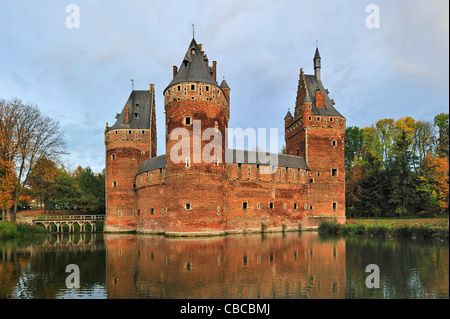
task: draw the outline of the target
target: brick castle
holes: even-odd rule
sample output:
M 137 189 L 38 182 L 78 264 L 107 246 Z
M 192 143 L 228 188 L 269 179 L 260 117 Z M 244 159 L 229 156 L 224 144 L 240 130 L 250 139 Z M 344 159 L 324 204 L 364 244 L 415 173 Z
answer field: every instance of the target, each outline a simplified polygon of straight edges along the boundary
M 268 231 L 290 231 L 317 227 L 322 221 L 336 218 L 341 223 L 345 221 L 345 192 L 344 155 L 345 119 L 336 109 L 321 81 L 321 59 L 317 48 L 313 60 L 315 74 L 309 75 L 300 70 L 294 114 L 288 111 L 284 119 L 286 147 L 286 154 L 269 154 L 277 163 L 262 161 L 258 151 L 242 151 L 228 148 L 226 138 L 218 139 L 212 145 L 210 137 L 226 137 L 230 115 L 230 88 L 224 79 L 219 86 L 216 77 L 216 61 L 210 65 L 202 46 L 193 38 L 179 68 L 173 66 L 173 79 L 163 92 L 165 108 L 166 142 L 166 154 L 157 156 L 156 120 L 155 115 L 155 88 L 152 83 L 149 90 L 133 90 L 121 113 L 117 114 L 115 125 L 105 128 L 106 160 L 106 216 L 105 231 L 112 232 L 136 231 L 142 233 L 157 233 L 169 236 L 212 235 L 232 233 Z M 186 134 L 186 139 L 171 135 L 178 129 Z

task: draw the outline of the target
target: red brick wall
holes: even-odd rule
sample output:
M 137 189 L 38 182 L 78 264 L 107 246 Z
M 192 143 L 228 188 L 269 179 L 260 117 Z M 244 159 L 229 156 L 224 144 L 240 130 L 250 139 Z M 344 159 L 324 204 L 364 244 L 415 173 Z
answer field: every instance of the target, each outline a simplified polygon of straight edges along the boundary
M 166 133 L 166 148 L 167 172 L 165 181 L 166 189 L 166 233 L 213 232 L 223 232 L 225 228 L 224 199 L 225 191 L 224 161 L 225 155 L 225 130 L 228 124 L 228 117 L 229 111 L 228 104 L 221 89 L 213 85 L 201 83 L 184 83 L 170 87 L 165 91 Z M 218 166 L 213 162 L 208 164 L 198 152 L 194 157 L 194 137 L 200 142 L 200 151 L 213 140 L 201 140 L 201 136 L 196 136 L 194 131 L 195 121 L 200 121 L 200 131 L 201 135 L 205 129 L 216 128 L 222 139 L 218 145 L 221 154 L 216 154 L 219 161 Z M 173 145 L 180 145 L 178 140 L 170 140 L 170 133 L 176 128 L 185 128 L 189 133 L 189 140 L 184 141 L 189 144 L 189 168 L 186 164 L 184 159 L 179 163 L 174 162 L 170 155 Z M 185 124 L 185 119 L 189 115 L 191 122 L 190 126 Z M 191 85 L 194 85 L 194 90 L 191 90 Z M 186 205 L 190 204 L 190 210 Z
M 106 155 L 106 217 L 105 230 L 110 231 L 127 231 L 136 230 L 136 198 L 135 189 L 133 185 L 135 181 L 135 175 L 141 163 L 150 157 L 150 135 L 149 130 L 112 130 L 105 133 Z

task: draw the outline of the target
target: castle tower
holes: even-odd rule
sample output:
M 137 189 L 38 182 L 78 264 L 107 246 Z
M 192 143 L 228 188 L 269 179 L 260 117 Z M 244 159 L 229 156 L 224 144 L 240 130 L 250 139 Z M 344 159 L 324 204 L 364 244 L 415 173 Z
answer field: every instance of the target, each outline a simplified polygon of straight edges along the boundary
M 225 189 L 225 134 L 230 114 L 229 105 L 229 87 L 224 80 L 220 86 L 216 81 L 216 62 L 209 66 L 207 57 L 202 48 L 193 38 L 179 68 L 173 66 L 173 79 L 164 91 L 166 123 L 166 175 L 165 179 L 166 191 L 166 234 L 195 232 L 214 233 L 223 232 L 226 226 L 226 219 L 224 203 Z
M 346 125 L 344 117 L 334 108 L 334 101 L 328 97 L 328 90 L 324 88 L 320 77 L 321 59 L 317 48 L 314 57 L 314 75 L 305 74 L 301 68 L 300 73 L 295 110 L 293 119 L 285 120 L 285 130 L 286 150 L 287 154 L 304 157 L 311 170 L 308 178 L 310 189 L 308 200 L 308 216 L 314 219 L 323 216 L 336 217 L 340 223 L 345 221 L 345 170 L 344 166 L 345 130 Z
M 111 128 L 106 125 L 105 134 L 106 156 L 106 214 L 105 231 L 131 231 L 136 230 L 136 221 L 137 215 L 136 206 L 135 175 L 142 162 L 151 157 L 156 156 L 157 142 L 156 135 L 154 85 L 150 84 L 150 91 L 142 90 L 133 90 L 130 95 L 121 113 L 116 116 L 116 122 Z

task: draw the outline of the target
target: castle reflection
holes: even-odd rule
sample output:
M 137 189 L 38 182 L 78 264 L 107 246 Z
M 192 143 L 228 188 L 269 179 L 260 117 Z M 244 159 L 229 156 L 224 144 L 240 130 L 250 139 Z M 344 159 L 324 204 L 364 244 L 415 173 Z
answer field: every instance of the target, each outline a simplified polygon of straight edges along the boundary
M 106 285 L 108 298 L 206 298 L 211 299 L 234 298 L 345 298 L 346 254 L 345 239 L 321 240 L 316 232 L 304 232 L 302 233 L 277 233 L 201 238 L 167 238 L 160 236 L 113 234 L 105 234 L 104 238 L 106 247 Z

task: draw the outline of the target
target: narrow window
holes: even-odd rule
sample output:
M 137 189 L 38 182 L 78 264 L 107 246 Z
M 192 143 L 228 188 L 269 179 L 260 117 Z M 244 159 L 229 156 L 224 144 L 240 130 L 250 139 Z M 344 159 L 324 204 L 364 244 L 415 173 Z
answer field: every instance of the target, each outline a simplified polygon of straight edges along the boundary
M 138 216 L 140 216 L 140 209 L 138 209 Z
M 260 171 L 260 167 L 259 163 L 256 167 L 256 171 L 259 172 Z
M 111 157 L 112 160 L 115 160 L 116 159 L 116 155 L 114 154 L 112 154 Z
M 177 86 L 177 91 L 180 92 L 181 90 L 181 86 Z
M 332 204 L 332 209 L 335 210 L 337 209 L 337 204 L 338 203 L 334 202 Z
M 309 180 L 311 184 L 314 183 L 314 179 L 312 178 L 309 179 Z
M 130 134 L 132 134 L 132 131 L 130 130 L 127 132 Z
M 216 158 L 215 157 L 214 162 L 215 166 L 218 166 L 219 162 L 220 161 Z
M 269 202 L 269 209 L 273 209 L 274 207 L 274 203 L 273 202 Z
M 333 118 L 331 116 L 330 118 L 330 122 L 333 122 Z
M 121 217 L 122 215 L 122 211 L 120 210 L 118 210 L 118 216 Z
M 251 173 L 251 166 L 248 166 L 248 174 L 250 177 Z
M 209 86 L 205 86 L 205 91 L 208 92 L 209 92 Z
M 299 156 L 299 149 L 296 150 L 296 155 Z
M 317 121 L 320 121 L 320 117 L 317 117 Z
M 327 120 L 328 119 L 324 118 L 324 125 L 327 125 Z
M 244 201 L 243 204 L 242 208 L 243 206 L 243 209 L 247 209 L 248 207 L 248 202 Z
M 162 169 L 160 167 L 159 172 L 159 174 L 162 175 Z
M 331 172 L 332 177 L 333 176 L 337 176 L 337 169 L 333 168 Z
M 138 118 L 138 113 L 134 113 L 134 117 L 137 118 Z
M 308 120 L 311 121 L 312 119 L 311 115 L 310 117 L 309 115 Z
M 145 135 L 145 131 L 143 129 L 141 132 L 142 135 Z
M 194 91 L 195 90 L 195 86 L 193 83 L 191 86 L 191 90 Z
M 191 125 L 191 118 L 192 117 L 189 116 L 185 117 L 185 125 Z
M 117 182 L 115 181 L 114 180 L 113 185 L 114 188 L 117 187 Z
M 153 215 L 154 213 L 154 208 L 150 208 L 150 214 Z
M 190 160 L 191 159 L 187 158 L 185 160 L 186 167 L 190 167 Z
M 241 170 L 242 166 L 242 164 L 240 163 L 238 163 L 238 170 Z
M 312 204 L 310 207 L 309 205 L 309 209 L 312 210 L 313 208 Z
M 332 141 L 332 146 L 336 146 L 337 145 L 337 141 L 335 140 Z
M 299 204 L 295 203 L 293 205 L 294 210 L 297 210 L 298 209 L 298 205 Z
M 191 204 L 190 203 L 186 203 L 185 205 L 185 209 L 187 210 L 191 210 Z
M 260 202 L 257 202 L 257 209 L 260 209 Z

